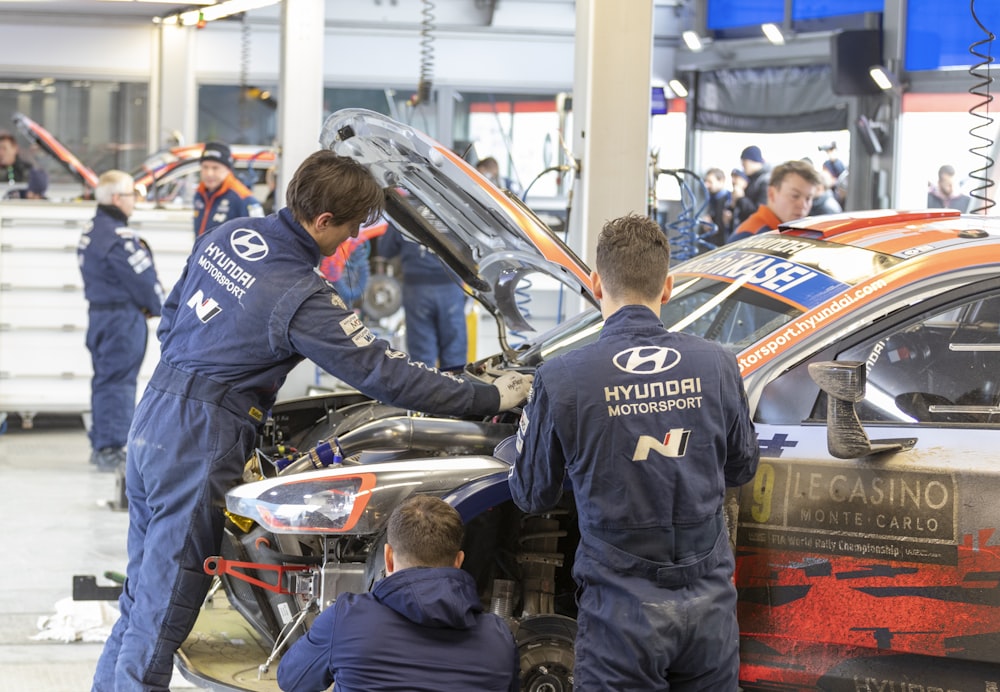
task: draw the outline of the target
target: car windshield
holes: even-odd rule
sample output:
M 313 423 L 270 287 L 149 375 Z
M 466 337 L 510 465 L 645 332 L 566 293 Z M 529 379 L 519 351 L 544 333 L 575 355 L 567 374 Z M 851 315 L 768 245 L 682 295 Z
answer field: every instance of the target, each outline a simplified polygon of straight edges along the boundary
M 783 302 L 769 295 L 747 287 L 740 282 L 723 282 L 707 278 L 679 276 L 675 278 L 675 286 L 670 300 L 661 309 L 661 320 L 669 330 L 696 335 L 717 342 L 735 354 L 800 315 L 802 311 L 789 303 Z

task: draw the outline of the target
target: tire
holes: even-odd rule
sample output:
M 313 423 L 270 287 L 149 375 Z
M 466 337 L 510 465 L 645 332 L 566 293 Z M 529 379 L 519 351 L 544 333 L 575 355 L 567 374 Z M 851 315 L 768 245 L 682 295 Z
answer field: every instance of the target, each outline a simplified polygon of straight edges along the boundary
M 575 619 L 558 615 L 539 615 L 526 618 L 519 622 L 515 635 L 521 666 L 520 680 L 522 692 L 570 692 L 573 688 L 574 645 L 577 628 Z

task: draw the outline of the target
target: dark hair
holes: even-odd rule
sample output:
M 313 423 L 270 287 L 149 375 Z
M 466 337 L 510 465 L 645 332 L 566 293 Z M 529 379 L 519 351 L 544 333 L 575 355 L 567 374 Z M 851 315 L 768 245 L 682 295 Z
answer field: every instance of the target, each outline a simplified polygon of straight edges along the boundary
M 605 288 L 618 298 L 639 298 L 645 300 L 660 298 L 669 271 L 670 251 L 668 239 L 657 223 L 648 217 L 633 213 L 607 222 L 602 229 L 597 240 L 595 267 Z
M 453 566 L 464 537 L 464 527 L 460 516 L 454 508 L 439 498 L 428 495 L 417 495 L 409 498 L 395 508 L 388 520 L 387 541 L 399 558 L 411 566 L 442 567 Z
M 725 181 L 726 175 L 722 169 L 714 167 L 707 170 L 704 177 L 707 178 L 713 178 L 720 181 Z
M 311 222 L 321 214 L 328 212 L 332 214 L 334 224 L 342 224 L 360 221 L 364 225 L 375 223 L 384 209 L 384 192 L 370 172 L 354 159 L 340 156 L 330 150 L 321 150 L 312 154 L 298 167 L 285 191 L 286 203 L 294 218 L 300 223 Z
M 938 177 L 940 178 L 944 176 L 953 176 L 957 173 L 955 169 L 952 165 L 945 164 L 940 167 L 938 173 Z
M 0 141 L 9 140 L 13 145 L 17 146 L 17 142 L 13 134 L 9 132 L 5 131 L 0 131 Z
M 791 160 L 777 166 L 772 170 L 769 183 L 770 186 L 778 189 L 786 176 L 790 175 L 797 175 L 813 186 L 818 186 L 823 185 L 822 179 L 812 164 L 799 160 Z

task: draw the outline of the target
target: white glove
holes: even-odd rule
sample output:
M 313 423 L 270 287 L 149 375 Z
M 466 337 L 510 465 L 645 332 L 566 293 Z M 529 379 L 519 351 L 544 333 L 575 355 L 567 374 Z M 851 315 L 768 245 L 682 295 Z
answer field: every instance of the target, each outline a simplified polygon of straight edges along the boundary
M 509 410 L 521 404 L 526 400 L 533 381 L 533 376 L 515 372 L 506 372 L 495 380 L 492 384 L 499 390 L 500 402 L 499 410 L 504 411 Z

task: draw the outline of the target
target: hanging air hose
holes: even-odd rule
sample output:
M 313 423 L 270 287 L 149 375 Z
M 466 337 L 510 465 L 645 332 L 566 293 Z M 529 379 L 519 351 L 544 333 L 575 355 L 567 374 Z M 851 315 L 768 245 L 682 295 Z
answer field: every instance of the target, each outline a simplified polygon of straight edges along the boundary
M 714 223 L 702 219 L 709 202 L 707 190 L 699 175 L 687 169 L 674 169 L 666 170 L 655 168 L 650 188 L 654 188 L 659 175 L 669 175 L 676 180 L 680 189 L 680 211 L 675 220 L 665 225 L 661 223 L 667 233 L 671 246 L 671 263 L 687 260 L 698 254 L 718 247 L 710 239 L 717 229 Z M 651 213 L 655 215 L 655 192 L 651 192 Z
M 434 50 L 433 46 L 434 40 L 433 32 L 435 28 L 435 4 L 430 0 L 424 0 L 421 12 L 420 47 L 420 64 L 419 79 L 416 93 L 410 98 L 409 105 L 413 107 L 430 101 L 431 88 L 433 80 Z
M 983 158 L 985 162 L 982 167 L 971 172 L 969 176 L 980 183 L 970 192 L 970 196 L 978 200 L 981 204 L 974 209 L 970 209 L 970 213 L 984 213 L 994 206 L 995 202 L 987 193 L 994 183 L 990 173 L 995 161 L 986 151 L 992 149 L 994 141 L 978 132 L 985 128 L 989 129 L 995 120 L 989 115 L 989 105 L 994 101 L 989 89 L 993 79 L 990 75 L 990 66 L 994 61 L 992 54 L 992 44 L 996 37 L 990 30 L 985 27 L 976 14 L 975 0 L 970 0 L 970 10 L 973 19 L 987 37 L 971 44 L 968 52 L 981 60 L 970 68 L 969 73 L 979 81 L 968 92 L 982 99 L 969 108 L 970 115 L 983 121 L 970 129 L 970 136 L 983 142 L 969 149 L 970 153 Z M 985 55 L 977 50 L 985 46 L 987 51 Z M 985 108 L 985 113 L 979 112 Z
M 249 98 L 248 69 L 249 71 L 251 34 L 250 25 L 247 18 L 247 12 L 242 15 L 241 32 L 240 59 L 240 121 L 241 137 L 236 141 L 246 141 L 243 137 L 250 129 Z

